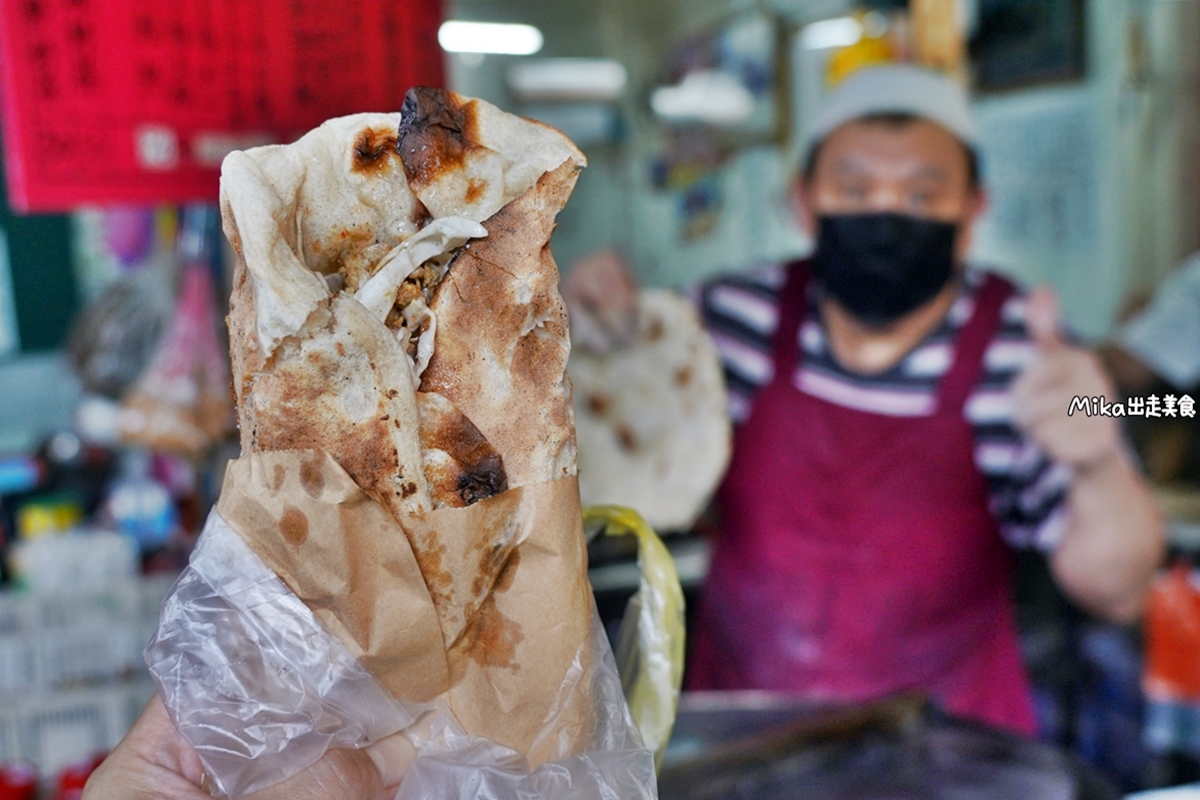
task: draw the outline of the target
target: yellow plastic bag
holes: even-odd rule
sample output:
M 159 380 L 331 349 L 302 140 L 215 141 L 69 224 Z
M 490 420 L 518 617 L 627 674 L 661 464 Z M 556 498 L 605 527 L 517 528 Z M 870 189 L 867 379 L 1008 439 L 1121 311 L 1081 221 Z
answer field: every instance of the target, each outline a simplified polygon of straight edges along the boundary
M 584 529 L 590 532 L 598 529 L 608 535 L 634 535 L 638 538 L 639 588 L 626 608 L 615 654 L 625 696 L 645 746 L 655 753 L 656 763 L 660 763 L 672 730 L 680 696 L 685 646 L 684 600 L 673 558 L 661 540 L 639 514 L 628 508 L 604 505 L 584 508 Z

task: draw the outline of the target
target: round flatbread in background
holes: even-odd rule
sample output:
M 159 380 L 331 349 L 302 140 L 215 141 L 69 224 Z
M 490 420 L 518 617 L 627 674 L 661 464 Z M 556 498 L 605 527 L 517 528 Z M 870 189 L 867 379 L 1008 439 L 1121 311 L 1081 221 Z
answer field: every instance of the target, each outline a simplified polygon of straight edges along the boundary
M 718 356 L 691 303 L 669 290 L 653 289 L 640 292 L 638 342 L 601 355 L 579 347 L 572 348 L 568 369 L 573 384 L 580 490 L 584 504 L 616 504 L 633 508 L 660 532 L 690 529 L 714 491 L 729 461 L 731 434 L 723 376 Z

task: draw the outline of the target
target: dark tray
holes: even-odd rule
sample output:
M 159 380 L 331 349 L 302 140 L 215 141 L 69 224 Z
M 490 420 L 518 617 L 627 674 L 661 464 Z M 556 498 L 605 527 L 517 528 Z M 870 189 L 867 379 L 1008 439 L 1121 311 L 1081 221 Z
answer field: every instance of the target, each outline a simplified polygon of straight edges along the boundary
M 853 707 L 816 706 L 785 697 L 752 693 L 697 693 L 685 695 L 659 779 L 661 800 L 817 800 L 981 800 L 1019 798 L 1026 800 L 1119 800 L 1121 792 L 1077 759 L 1053 747 L 941 714 L 918 695 L 907 695 Z

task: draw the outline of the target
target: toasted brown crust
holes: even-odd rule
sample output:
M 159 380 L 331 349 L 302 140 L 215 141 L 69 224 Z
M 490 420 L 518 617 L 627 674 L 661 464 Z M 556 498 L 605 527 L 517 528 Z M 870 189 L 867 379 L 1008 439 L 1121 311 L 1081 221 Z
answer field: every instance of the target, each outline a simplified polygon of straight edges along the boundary
M 569 384 L 564 371 L 569 351 L 566 311 L 558 291 L 558 273 L 548 246 L 555 218 L 573 188 L 579 167 L 569 160 L 540 179 L 536 185 L 483 223 L 490 236 L 473 242 L 458 255 L 430 304 L 439 321 L 434 354 L 422 378 L 421 391 L 438 392 L 463 411 L 503 457 L 510 486 L 521 486 L 574 475 L 575 455 Z
M 364 128 L 354 142 L 352 171 L 370 174 L 377 174 L 393 169 L 400 160 L 397 148 L 397 132 L 389 127 Z
M 418 392 L 416 396 L 420 423 L 423 468 L 435 507 L 464 507 L 507 490 L 507 478 L 500 456 L 471 421 L 446 398 L 432 392 Z
M 316 448 L 330 453 L 366 492 L 397 514 L 420 512 L 420 481 L 404 481 L 404 471 L 393 438 L 406 423 L 400 415 L 393 416 L 387 391 L 381 391 L 375 413 L 365 421 L 353 421 L 336 408 L 338 398 L 333 394 L 341 374 L 354 367 L 345 360 L 352 346 L 347 340 L 329 339 L 330 347 L 314 347 L 290 340 L 270 367 L 263 361 L 254 328 L 254 288 L 240 255 L 238 231 L 227 213 L 224 226 L 235 251 L 234 284 L 227 319 L 235 378 L 233 386 L 238 412 L 243 453 Z M 417 399 L 422 469 L 431 507 L 462 507 L 505 490 L 508 485 L 501 458 L 466 416 L 441 395 L 418 393 Z M 338 321 L 331 316 L 325 324 L 329 334 Z M 296 348 L 304 349 L 304 359 L 296 358 Z
M 254 285 L 243 259 L 240 234 L 226 198 L 222 198 L 223 227 L 236 255 L 228 321 L 234 394 L 237 407 L 241 448 L 244 453 L 308 449 L 324 450 L 334 457 L 363 490 L 395 513 L 421 513 L 429 507 L 423 475 L 406 476 L 397 447 L 395 425 L 400 424 L 401 414 L 393 406 L 396 393 L 386 378 L 382 380 L 374 360 L 368 357 L 364 376 L 354 373 L 365 365 L 344 358 L 350 350 L 361 351 L 361 344 L 339 324 L 339 319 L 325 308 L 320 338 L 291 338 L 277 352 L 269 365 L 263 357 L 255 327 Z M 377 379 L 375 406 L 367 416 L 347 414 L 336 384 L 362 381 L 366 375 Z M 394 374 L 401 365 L 389 363 Z M 352 308 L 346 313 L 359 318 Z M 411 418 L 416 421 L 415 406 Z
M 332 299 L 322 324 L 308 327 L 303 336 L 285 339 L 268 368 L 247 376 L 247 390 L 240 406 L 249 451 L 322 450 L 329 453 L 366 493 L 391 510 L 398 518 L 431 510 L 432 506 L 422 471 L 416 432 L 417 410 L 412 392 L 397 389 L 412 381 L 403 353 L 392 346 L 385 328 L 352 299 L 340 295 Z
M 408 91 L 401 111 L 402 120 L 396 141 L 398 151 L 403 162 L 410 186 L 418 194 L 448 172 L 464 169 L 469 151 L 481 148 L 474 103 L 448 91 L 418 87 Z M 477 181 L 475 193 L 482 189 Z
M 396 145 L 402 159 L 410 188 L 432 217 L 465 216 L 477 221 L 487 219 L 535 184 L 538 178 L 568 160 L 581 167 L 587 162 L 582 153 L 561 133 L 542 123 L 509 115 L 485 102 L 440 89 L 417 87 L 406 93 Z
M 244 400 L 246 396 L 251 374 L 263 370 L 263 360 L 256 333 L 254 305 L 254 288 L 242 254 L 241 239 L 228 204 L 228 199 L 222 195 L 222 223 L 224 232 L 235 254 L 233 281 L 229 310 L 226 320 L 228 326 L 232 377 L 232 390 L 238 415 L 240 445 L 243 452 L 252 452 L 255 423 Z

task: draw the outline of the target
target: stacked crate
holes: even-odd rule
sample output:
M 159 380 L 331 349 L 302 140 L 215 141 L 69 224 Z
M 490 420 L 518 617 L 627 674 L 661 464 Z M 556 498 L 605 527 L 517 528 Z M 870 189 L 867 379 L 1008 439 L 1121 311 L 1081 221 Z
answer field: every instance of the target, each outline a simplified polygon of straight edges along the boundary
M 154 576 L 88 593 L 49 595 L 0 593 L 0 763 L 22 760 L 33 762 L 44 777 L 54 775 L 64 766 L 112 748 L 120 741 L 154 691 L 140 653 L 156 627 L 159 604 L 171 585 L 171 578 Z

